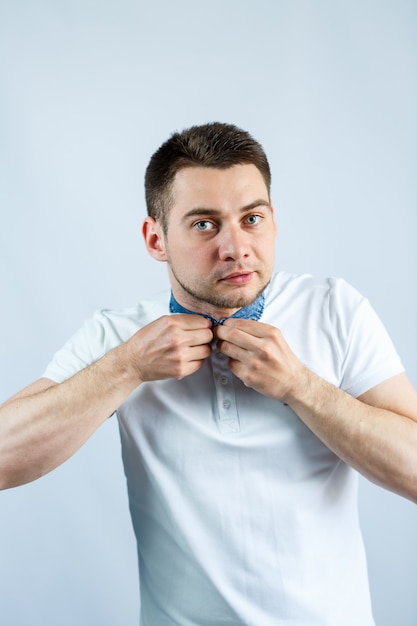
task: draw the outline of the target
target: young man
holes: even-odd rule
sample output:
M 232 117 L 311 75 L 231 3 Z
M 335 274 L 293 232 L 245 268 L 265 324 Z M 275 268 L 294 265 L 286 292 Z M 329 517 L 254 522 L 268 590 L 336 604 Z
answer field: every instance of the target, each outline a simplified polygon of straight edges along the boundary
M 262 147 L 247 133 L 230 125 L 214 123 L 176 133 L 152 156 L 145 178 L 148 213 L 143 225 L 144 241 L 152 258 L 166 263 L 173 292 L 126 310 L 99 312 L 56 354 L 44 376 L 1 407 L 0 427 L 0 483 L 4 489 L 38 478 L 71 456 L 114 411 L 119 419 L 132 518 L 137 538 L 141 589 L 141 624 L 149 626 L 223 625 L 372 626 L 365 558 L 357 517 L 357 476 L 352 467 L 377 483 L 416 502 L 417 394 L 408 380 L 387 333 L 366 300 L 344 281 L 273 273 L 276 226 L 270 196 L 270 170 Z

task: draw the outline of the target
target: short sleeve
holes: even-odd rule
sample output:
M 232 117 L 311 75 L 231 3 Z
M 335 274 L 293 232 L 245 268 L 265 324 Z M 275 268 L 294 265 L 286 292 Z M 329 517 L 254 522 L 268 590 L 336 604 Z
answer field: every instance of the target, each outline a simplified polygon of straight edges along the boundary
M 390 337 L 381 320 L 372 307 L 367 299 L 342 279 L 333 279 L 331 287 L 329 309 L 336 335 L 335 343 L 339 351 L 340 365 L 340 387 L 350 394 L 356 397 L 387 379 L 404 371 L 403 365 Z
M 118 309 L 103 309 L 95 312 L 91 318 L 85 321 L 83 325 L 55 355 L 43 374 L 43 376 L 59 383 L 74 375 L 103 356 L 109 351 L 127 340 L 142 327 L 153 320 L 168 313 L 169 293 L 163 292 L 151 300 L 142 302 L 133 307 Z
M 42 376 L 60 383 L 74 375 L 103 356 L 106 350 L 105 345 L 105 332 L 104 327 L 100 319 L 100 314 L 96 313 L 93 317 L 84 322 L 83 326 L 68 340 L 60 350 L 55 353 Z

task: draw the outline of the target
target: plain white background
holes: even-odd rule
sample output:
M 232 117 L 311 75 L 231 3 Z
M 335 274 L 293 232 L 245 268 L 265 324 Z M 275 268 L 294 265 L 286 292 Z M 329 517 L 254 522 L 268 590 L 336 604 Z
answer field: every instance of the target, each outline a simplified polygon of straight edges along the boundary
M 96 308 L 128 306 L 166 286 L 165 267 L 147 258 L 139 233 L 144 214 L 143 173 L 150 155 L 173 130 L 212 120 L 232 122 L 249 130 L 266 147 L 273 173 L 273 196 L 280 230 L 277 245 L 277 268 L 344 277 L 368 296 L 388 328 L 412 380 L 417 385 L 416 211 L 417 5 L 413 0 L 294 0 L 142 2 L 138 0 L 0 0 L 0 401 L 41 375 L 52 354 Z M 120 458 L 117 424 L 110 420 L 71 460 L 38 482 L 0 493 L 0 622 L 9 626 L 134 626 L 138 621 L 136 557 Z M 377 626 L 416 626 L 417 516 L 415 505 L 361 480 L 360 506 Z

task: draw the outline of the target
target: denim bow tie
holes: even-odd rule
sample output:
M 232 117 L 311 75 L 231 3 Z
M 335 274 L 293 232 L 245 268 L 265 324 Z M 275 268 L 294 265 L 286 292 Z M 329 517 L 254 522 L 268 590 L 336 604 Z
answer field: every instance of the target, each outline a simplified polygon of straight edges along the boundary
M 188 310 L 177 302 L 172 293 L 171 296 L 169 306 L 171 313 L 191 314 L 200 315 L 211 321 L 214 327 L 223 324 L 228 318 L 237 318 L 258 321 L 261 317 L 263 313 L 265 304 L 265 295 L 263 293 L 253 302 L 247 306 L 240 309 L 231 316 L 217 319 L 207 314 L 197 313 L 194 311 Z

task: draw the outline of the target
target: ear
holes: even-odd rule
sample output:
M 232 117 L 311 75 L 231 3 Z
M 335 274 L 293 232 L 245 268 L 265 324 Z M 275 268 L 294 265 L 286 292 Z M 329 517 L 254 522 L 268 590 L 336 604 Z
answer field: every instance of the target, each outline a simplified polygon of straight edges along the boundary
M 167 257 L 165 247 L 165 238 L 160 224 L 153 218 L 148 216 L 145 219 L 142 226 L 142 233 L 148 253 L 156 260 L 163 262 L 167 261 Z

